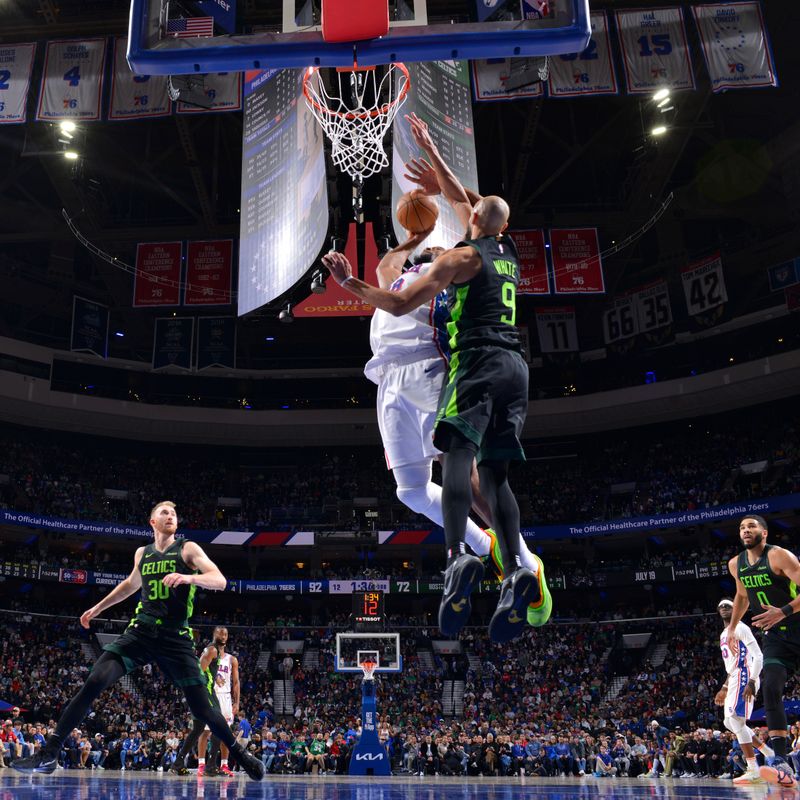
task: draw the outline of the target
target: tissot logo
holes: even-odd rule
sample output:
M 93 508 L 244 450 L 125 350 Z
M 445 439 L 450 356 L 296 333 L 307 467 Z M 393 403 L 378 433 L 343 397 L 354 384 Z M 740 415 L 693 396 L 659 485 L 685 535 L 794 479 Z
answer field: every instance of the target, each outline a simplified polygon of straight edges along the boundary
M 356 761 L 360 761 L 364 760 L 369 761 L 374 761 L 381 760 L 385 757 L 383 753 L 366 753 L 362 754 L 355 754 Z

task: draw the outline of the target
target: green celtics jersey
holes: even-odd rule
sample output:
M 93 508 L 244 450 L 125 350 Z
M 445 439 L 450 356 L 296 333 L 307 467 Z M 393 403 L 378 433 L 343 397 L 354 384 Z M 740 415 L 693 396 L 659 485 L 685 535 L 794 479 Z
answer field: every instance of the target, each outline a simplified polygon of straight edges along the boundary
M 749 563 L 747 551 L 743 551 L 738 557 L 737 570 L 738 576 L 747 592 L 751 613 L 757 614 L 761 612 L 762 606 L 769 605 L 780 608 L 790 603 L 797 596 L 797 586 L 788 578 L 776 575 L 770 568 L 768 554 L 773 546 L 767 543 L 758 561 L 754 564 Z M 787 624 L 800 624 L 800 615 L 793 615 L 787 618 Z
M 520 278 L 520 270 L 516 246 L 509 235 L 501 235 L 461 241 L 458 246 L 470 246 L 480 254 L 483 264 L 481 270 L 466 283 L 451 285 L 448 289 L 448 305 L 450 312 L 450 320 L 447 324 L 450 349 L 454 352 L 474 347 L 495 346 L 516 350 L 520 350 L 520 339 L 516 324 L 516 293 Z
M 140 601 L 136 609 L 135 616 L 146 615 L 158 619 L 157 624 L 167 624 L 171 626 L 187 626 L 193 613 L 196 585 L 182 585 L 175 587 L 166 587 L 162 581 L 163 577 L 171 573 L 193 574 L 197 571 L 190 569 L 183 559 L 181 552 L 186 539 L 177 539 L 163 552 L 158 551 L 153 543 L 146 546 L 139 563 L 139 569 L 142 584 Z

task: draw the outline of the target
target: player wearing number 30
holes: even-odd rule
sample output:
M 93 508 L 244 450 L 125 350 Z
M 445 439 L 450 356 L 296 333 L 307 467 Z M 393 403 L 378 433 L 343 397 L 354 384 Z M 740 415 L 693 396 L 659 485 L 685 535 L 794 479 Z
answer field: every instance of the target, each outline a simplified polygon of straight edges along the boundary
M 141 599 L 126 631 L 116 640 L 105 647 L 81 689 L 63 711 L 54 733 L 36 755 L 13 762 L 14 768 L 25 773 L 52 773 L 56 768 L 59 751 L 69 732 L 79 725 L 98 696 L 128 673 L 148 663 L 156 663 L 174 684 L 182 689 L 193 716 L 208 725 L 213 733 L 230 748 L 231 752 L 251 778 L 259 780 L 264 776 L 264 765 L 240 745 L 217 707 L 212 702 L 207 683 L 194 650 L 190 620 L 193 612 L 195 592 L 198 586 L 208 590 L 226 589 L 226 578 L 196 543 L 176 538 L 177 516 L 174 503 L 164 500 L 152 509 L 150 522 L 154 535 L 154 542 L 136 550 L 132 573 L 79 619 L 83 627 L 89 629 L 91 620 L 106 609 L 124 600 L 141 590 Z

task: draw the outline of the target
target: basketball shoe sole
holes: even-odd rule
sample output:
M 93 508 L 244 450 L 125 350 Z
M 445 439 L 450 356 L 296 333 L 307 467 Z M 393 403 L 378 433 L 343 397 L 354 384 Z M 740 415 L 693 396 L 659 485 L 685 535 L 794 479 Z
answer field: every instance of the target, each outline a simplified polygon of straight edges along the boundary
M 796 788 L 797 782 L 788 763 L 781 761 L 775 763 L 771 766 L 760 766 L 759 771 L 760 777 L 767 782 L 785 788 Z
M 445 571 L 443 595 L 440 605 L 438 619 L 441 632 L 447 636 L 457 636 L 470 616 L 471 610 L 470 594 L 483 578 L 485 569 L 481 560 L 474 556 L 466 554 L 460 554 Z
M 504 579 L 501 585 L 500 596 L 497 608 L 490 622 L 488 631 L 490 638 L 493 642 L 500 643 L 508 642 L 520 635 L 526 623 L 525 610 L 529 603 L 539 601 L 537 578 L 531 570 L 523 567 L 516 570 Z

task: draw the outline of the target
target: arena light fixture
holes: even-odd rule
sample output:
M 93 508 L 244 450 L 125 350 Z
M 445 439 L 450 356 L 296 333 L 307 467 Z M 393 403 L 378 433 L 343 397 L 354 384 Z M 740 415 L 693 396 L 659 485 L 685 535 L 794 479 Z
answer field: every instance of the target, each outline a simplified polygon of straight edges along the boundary
M 671 102 L 671 97 L 668 95 L 656 104 L 658 108 L 662 108 Z
M 651 130 L 651 135 L 656 137 L 661 136 L 667 132 L 668 128 L 664 125 L 660 125 L 655 127 Z
M 61 131 L 67 133 L 71 133 L 75 131 L 77 126 L 73 121 L 69 120 L 62 120 L 59 124 Z
M 662 88 L 654 93 L 652 99 L 657 102 L 669 98 L 670 94 L 670 90 L 667 88 Z
M 292 323 L 294 320 L 291 303 L 287 303 L 287 305 L 280 312 L 278 316 L 279 321 L 286 324 Z
M 76 160 L 79 158 L 79 154 L 75 151 L 68 150 L 64 152 L 64 157 L 68 160 Z

